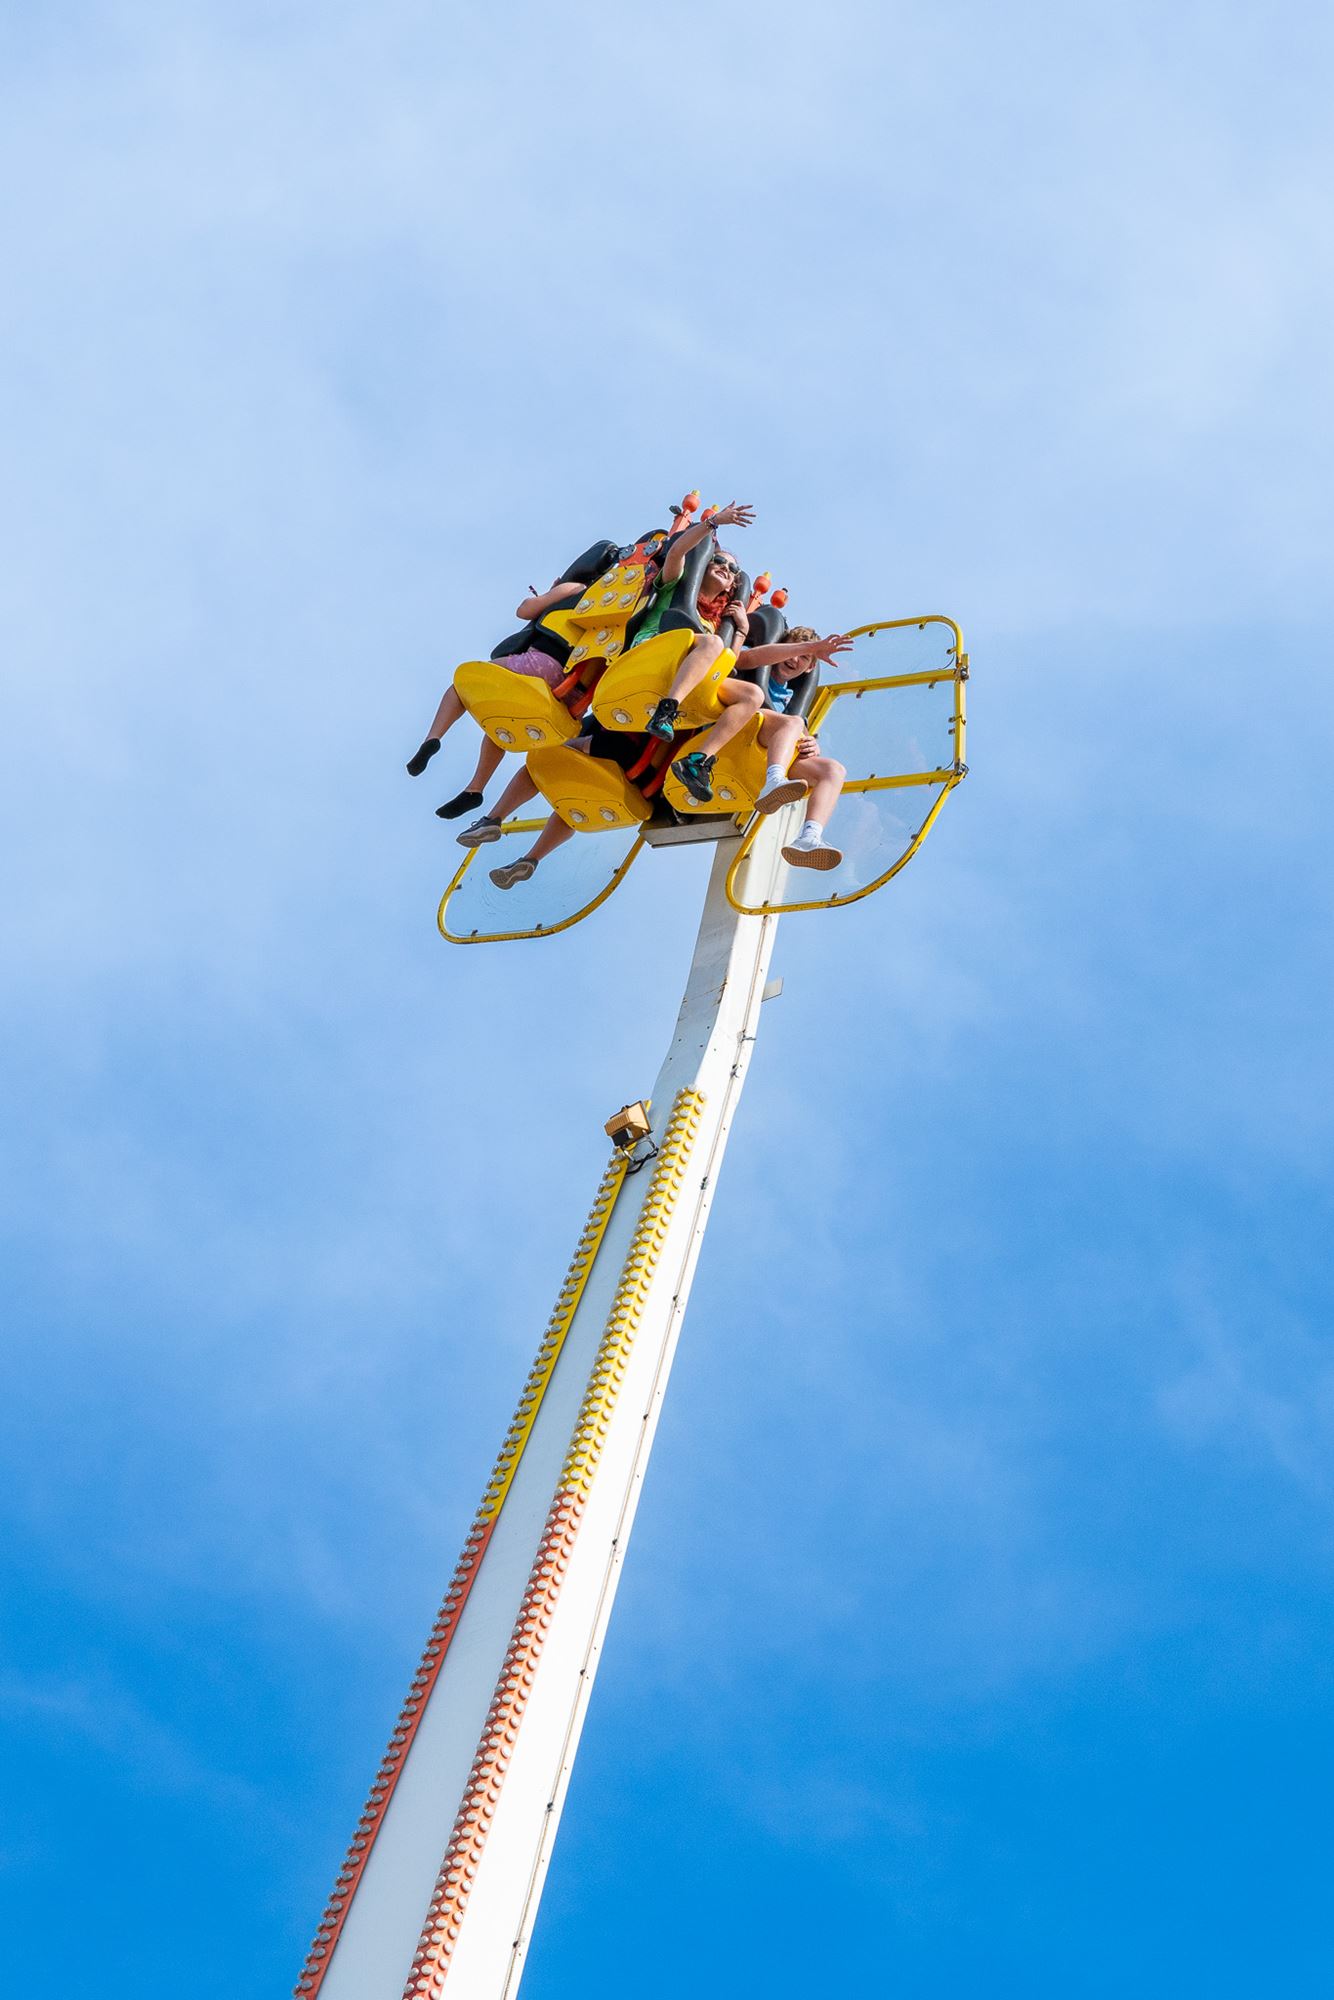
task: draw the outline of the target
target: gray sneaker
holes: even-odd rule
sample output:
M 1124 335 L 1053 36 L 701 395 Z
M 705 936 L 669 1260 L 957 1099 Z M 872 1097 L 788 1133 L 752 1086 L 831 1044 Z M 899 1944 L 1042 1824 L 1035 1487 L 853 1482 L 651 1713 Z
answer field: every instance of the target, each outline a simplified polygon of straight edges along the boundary
M 466 847 L 473 848 L 499 840 L 501 836 L 501 823 L 496 819 L 483 815 L 457 836 L 457 843 Z
M 537 862 L 526 856 L 518 859 L 511 863 L 489 871 L 490 879 L 500 890 L 508 890 L 518 883 L 528 880 L 536 872 Z

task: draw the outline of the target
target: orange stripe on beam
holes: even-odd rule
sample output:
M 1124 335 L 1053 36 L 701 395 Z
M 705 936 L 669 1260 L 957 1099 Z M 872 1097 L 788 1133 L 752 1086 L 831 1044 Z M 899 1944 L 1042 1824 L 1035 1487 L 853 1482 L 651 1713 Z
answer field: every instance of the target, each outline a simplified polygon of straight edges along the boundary
M 578 1245 L 447 1594 L 432 1631 L 312 1945 L 295 1988 L 296 2000 L 316 2000 L 360 1881 L 482 1559 L 518 1467 L 624 1180 L 626 1161 L 619 1153 L 608 1164 Z
M 693 1088 L 679 1092 L 663 1134 L 652 1181 L 629 1248 L 609 1318 L 603 1332 L 562 1471 L 561 1484 L 550 1509 L 412 1965 L 402 2000 L 439 2000 L 544 1644 L 606 1437 L 607 1430 L 699 1122 L 704 1097 Z

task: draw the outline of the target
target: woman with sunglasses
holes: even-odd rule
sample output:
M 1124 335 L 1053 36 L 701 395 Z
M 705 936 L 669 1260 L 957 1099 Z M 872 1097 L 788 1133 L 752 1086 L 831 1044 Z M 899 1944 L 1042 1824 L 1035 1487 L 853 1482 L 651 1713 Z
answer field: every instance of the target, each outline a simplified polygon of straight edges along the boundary
M 726 616 L 734 622 L 739 643 L 747 631 L 746 612 L 736 596 L 741 571 L 733 555 L 717 547 L 710 557 L 696 595 L 695 612 L 702 627 L 681 662 L 667 695 L 659 702 L 649 724 L 649 733 L 663 741 L 672 740 L 680 703 L 702 681 L 724 648 L 717 631 Z M 710 517 L 673 537 L 664 561 L 657 594 L 635 636 L 636 645 L 657 636 L 678 595 L 687 555 L 719 527 L 751 525 L 755 512 L 749 504 L 732 502 Z M 718 698 L 728 710 L 734 705 L 740 710 L 726 736 L 735 734 L 755 708 L 752 697 L 734 691 L 730 678 L 718 688 Z

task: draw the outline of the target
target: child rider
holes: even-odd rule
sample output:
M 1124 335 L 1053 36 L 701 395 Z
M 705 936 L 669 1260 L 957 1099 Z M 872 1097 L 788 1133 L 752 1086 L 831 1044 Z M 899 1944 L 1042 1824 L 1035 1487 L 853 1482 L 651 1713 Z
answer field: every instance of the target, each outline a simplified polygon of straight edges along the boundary
M 481 804 L 486 786 L 506 753 L 484 735 L 473 774 L 467 787 L 436 811 L 439 817 L 453 819 Z M 467 712 L 452 683 L 442 697 L 428 735 L 406 766 L 409 776 L 419 777 L 440 747 L 444 735 Z M 554 688 L 569 670 L 563 662 L 532 645 L 523 652 L 504 656 L 497 664 L 516 674 L 538 677 Z M 582 596 L 587 586 L 583 582 L 558 580 L 543 594 L 532 589 L 516 609 L 516 617 L 526 624 L 535 621 L 554 608 Z
M 822 838 L 839 798 L 846 775 L 843 764 L 821 754 L 818 742 L 806 729 L 804 718 L 787 712 L 798 680 L 819 660 L 828 660 L 853 648 L 853 640 L 843 636 L 820 641 L 813 627 L 791 626 L 782 645 L 744 652 L 739 672 L 769 665 L 769 683 L 758 739 L 767 756 L 765 787 L 756 803 L 756 812 L 764 816 L 809 795 L 806 819 L 795 840 L 781 848 L 789 865 L 825 871 L 839 866 L 844 854 Z

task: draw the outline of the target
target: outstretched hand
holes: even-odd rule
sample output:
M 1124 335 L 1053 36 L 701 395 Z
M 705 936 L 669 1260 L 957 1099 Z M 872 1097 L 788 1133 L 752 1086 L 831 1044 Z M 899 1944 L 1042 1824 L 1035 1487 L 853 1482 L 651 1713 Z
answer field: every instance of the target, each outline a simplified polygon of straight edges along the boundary
M 752 524 L 755 517 L 754 508 L 747 503 L 730 502 L 712 517 L 712 525 L 716 527 L 732 525 L 745 527 Z
M 830 662 L 838 655 L 853 650 L 854 640 L 846 635 L 831 635 L 813 644 L 809 649 L 815 656 L 826 663 Z

